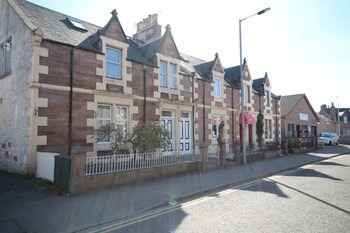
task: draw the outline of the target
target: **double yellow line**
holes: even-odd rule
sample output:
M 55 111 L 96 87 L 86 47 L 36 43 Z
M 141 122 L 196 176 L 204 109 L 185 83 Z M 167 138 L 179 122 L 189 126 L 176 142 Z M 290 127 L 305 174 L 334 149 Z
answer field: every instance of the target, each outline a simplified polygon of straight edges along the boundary
M 256 180 L 240 185 L 218 192 L 214 192 L 202 197 L 176 205 L 164 207 L 156 210 L 151 211 L 147 213 L 144 213 L 138 216 L 134 216 L 130 219 L 124 220 L 116 223 L 110 224 L 107 226 L 102 226 L 96 227 L 92 230 L 88 230 L 89 233 L 104 233 L 111 232 L 115 230 L 123 228 L 133 224 L 137 223 L 157 217 L 161 215 L 169 213 L 191 206 L 216 198 L 238 191 L 248 187 L 250 187 L 265 181 L 270 181 L 287 175 L 293 173 L 298 172 L 298 171 L 312 167 L 319 163 L 311 164 L 302 166 L 302 167 L 290 170 L 268 177 Z M 327 160 L 339 158 L 340 156 L 328 159 Z

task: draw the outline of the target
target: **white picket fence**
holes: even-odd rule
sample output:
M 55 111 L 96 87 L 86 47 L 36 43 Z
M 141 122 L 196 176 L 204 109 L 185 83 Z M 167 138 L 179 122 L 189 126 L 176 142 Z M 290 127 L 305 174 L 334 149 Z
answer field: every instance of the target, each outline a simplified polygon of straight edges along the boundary
M 126 171 L 138 169 L 142 169 L 156 167 L 165 166 L 195 162 L 202 161 L 202 150 L 198 149 L 186 153 L 178 151 L 176 152 L 160 152 L 148 153 L 126 154 L 118 155 L 100 156 L 86 157 L 86 161 L 85 172 L 86 175 L 91 175 L 107 173 Z

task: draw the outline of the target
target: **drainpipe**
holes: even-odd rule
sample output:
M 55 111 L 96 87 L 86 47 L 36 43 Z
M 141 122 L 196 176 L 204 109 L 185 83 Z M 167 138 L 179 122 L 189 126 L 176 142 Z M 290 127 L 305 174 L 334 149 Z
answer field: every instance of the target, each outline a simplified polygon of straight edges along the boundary
M 234 134 L 235 136 L 234 131 L 235 131 L 234 128 L 235 130 L 234 123 L 234 88 L 230 89 L 232 90 L 231 100 L 232 104 L 232 146 L 234 146 Z
M 73 92 L 73 81 L 74 71 L 73 73 L 74 67 L 74 47 L 72 47 L 70 54 L 70 86 L 69 105 L 69 119 L 68 138 L 68 154 L 71 155 L 72 145 L 72 116 Z
M 205 125 L 205 82 L 203 79 L 203 143 L 207 142 L 206 141 L 206 139 L 205 132 L 206 134 Z
M 195 131 L 194 129 L 195 125 L 195 110 L 194 101 L 195 103 L 194 97 L 195 89 L 194 91 L 195 77 L 195 72 L 192 72 L 192 146 L 194 151 L 195 147 L 195 135 L 194 137 Z
M 146 94 L 147 94 L 146 90 L 147 92 L 146 87 L 146 65 L 144 65 L 143 68 L 143 82 L 144 96 L 143 117 L 143 123 L 147 122 L 146 121 Z

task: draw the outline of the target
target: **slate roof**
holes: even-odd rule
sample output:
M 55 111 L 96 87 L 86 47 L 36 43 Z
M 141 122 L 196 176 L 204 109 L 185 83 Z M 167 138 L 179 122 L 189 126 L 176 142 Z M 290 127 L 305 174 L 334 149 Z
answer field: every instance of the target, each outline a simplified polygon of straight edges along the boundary
M 261 95 L 264 95 L 265 93 L 265 87 L 264 89 L 266 81 L 267 78 L 265 77 L 262 78 L 256 79 L 253 80 L 253 84 L 252 85 L 253 89 Z
M 314 110 L 308 99 L 305 94 L 296 94 L 294 95 L 282 96 L 281 103 L 281 116 L 284 117 L 288 115 L 299 101 L 300 101 L 300 99 L 304 98 L 310 109 L 313 113 L 317 120 L 319 120 L 317 113 Z
M 134 38 L 128 38 L 129 43 L 129 47 L 127 53 L 127 58 L 130 60 L 143 64 L 151 66 L 154 66 L 154 64 L 150 63 L 139 48 L 139 43 L 136 42 Z
M 187 54 L 183 53 L 180 52 L 181 59 L 180 72 L 181 72 L 187 75 L 191 75 L 193 72 L 197 72 L 196 71 L 193 66 L 202 63 L 206 62 L 205 61 L 201 59 L 197 58 Z
M 100 39 L 100 33 L 103 28 L 79 19 L 52 10 L 23 0 L 8 0 L 10 4 L 14 5 L 19 11 L 23 19 L 28 25 L 32 25 L 31 29 L 34 31 L 38 29 L 41 30 L 44 39 L 70 45 L 94 52 L 98 53 L 102 53 L 99 43 Z M 151 57 L 156 48 L 161 41 L 161 38 L 146 45 L 132 38 L 128 38 L 129 46 L 127 53 L 127 59 L 144 64 L 154 66 L 147 58 Z M 71 24 L 68 19 L 72 19 L 81 23 L 86 29 L 85 31 Z
M 208 81 L 212 81 L 213 79 L 213 68 L 215 64 L 215 60 L 211 61 L 198 64 L 193 66 L 194 68 L 202 78 L 204 80 Z
M 225 80 L 234 88 L 240 89 L 240 66 L 236 66 L 232 67 L 224 69 L 225 75 Z
M 281 115 L 283 116 L 287 116 L 298 102 L 299 100 L 305 96 L 305 94 L 298 94 L 294 95 L 282 96 L 281 103 Z
M 161 44 L 163 41 L 163 37 L 161 37 L 148 43 L 140 46 L 139 48 L 146 59 L 148 59 L 154 56 L 157 51 L 157 49 Z
M 38 5 L 26 1 L 20 0 L 11 0 L 23 13 L 26 18 L 25 20 L 28 20 L 38 28 L 41 30 L 45 39 L 66 44 L 72 45 L 77 47 L 83 42 L 82 46 L 94 51 L 96 50 L 92 45 L 88 46 L 87 40 L 91 35 L 95 34 L 100 27 L 73 17 L 60 13 Z M 68 18 L 78 21 L 87 29 L 85 30 L 79 29 L 71 24 L 68 20 Z

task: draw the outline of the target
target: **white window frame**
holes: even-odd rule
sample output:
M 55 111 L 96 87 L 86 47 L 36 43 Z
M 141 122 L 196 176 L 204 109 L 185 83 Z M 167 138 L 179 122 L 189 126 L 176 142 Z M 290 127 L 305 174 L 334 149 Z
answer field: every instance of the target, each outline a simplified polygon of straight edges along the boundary
M 102 123 L 98 123 L 101 122 L 111 122 L 112 120 L 112 105 L 106 104 L 98 104 L 98 108 L 97 106 L 98 110 L 100 106 L 107 107 L 109 107 L 109 118 L 99 117 L 99 111 L 97 112 L 97 116 L 98 128 L 101 125 L 105 125 Z M 97 143 L 100 144 L 108 144 L 112 141 L 108 140 L 110 141 L 98 141 L 98 137 L 97 139 Z
M 109 78 L 120 80 L 122 79 L 122 50 L 110 47 L 106 47 L 106 77 Z M 110 51 L 114 51 L 118 52 L 118 58 L 119 62 L 113 59 L 109 59 L 108 52 Z M 108 71 L 110 66 L 108 65 L 117 66 L 117 75 L 109 74 Z M 114 58 L 113 56 L 112 58 Z
M 221 78 L 217 77 L 214 77 L 214 97 L 217 98 L 222 98 L 222 87 L 221 80 L 222 82 Z
M 170 84 L 169 85 L 171 89 L 177 89 L 176 86 L 177 86 L 176 83 L 177 85 L 176 74 L 177 66 L 174 64 L 170 63 L 169 66 L 169 80 Z
M 115 104 L 101 104 L 103 103 L 97 105 L 99 109 L 99 106 L 108 106 L 110 110 L 109 118 L 102 118 L 97 115 L 96 119 L 97 119 L 98 123 L 100 121 L 106 121 L 113 122 L 117 125 L 115 126 L 118 127 L 118 125 L 123 124 L 125 128 L 123 133 L 125 134 L 123 136 L 127 137 L 128 133 L 129 115 L 128 117 L 129 111 L 129 110 L 128 106 L 119 105 Z M 117 117 L 117 110 L 118 108 L 122 108 L 125 109 L 125 118 L 123 118 Z M 109 144 L 111 143 L 111 139 L 110 141 L 97 141 L 97 144 Z
M 160 87 L 164 88 L 168 88 L 168 87 L 173 90 L 177 90 L 178 81 L 177 80 L 177 65 L 173 63 L 168 62 L 163 60 L 160 60 L 159 69 L 159 83 Z
M 245 88 L 244 93 L 244 99 L 245 97 L 244 102 L 247 103 L 251 103 L 251 96 L 250 89 L 250 85 L 244 85 L 244 90 Z
M 164 61 L 160 61 L 159 72 L 160 86 L 166 88 L 167 86 L 167 63 Z
M 119 125 L 123 125 L 124 126 L 124 130 L 123 134 L 124 138 L 127 138 L 128 132 L 128 108 L 125 106 L 115 105 L 114 110 L 114 121 L 116 125 L 117 128 Z M 120 109 L 125 109 L 125 118 L 117 117 L 117 110 Z
M 223 116 L 218 115 L 214 115 L 212 118 L 212 139 L 217 139 L 219 136 L 219 126 L 220 124 L 223 120 Z
M 268 107 L 270 107 L 270 91 L 266 91 L 265 96 L 266 94 L 265 99 L 265 105 Z

